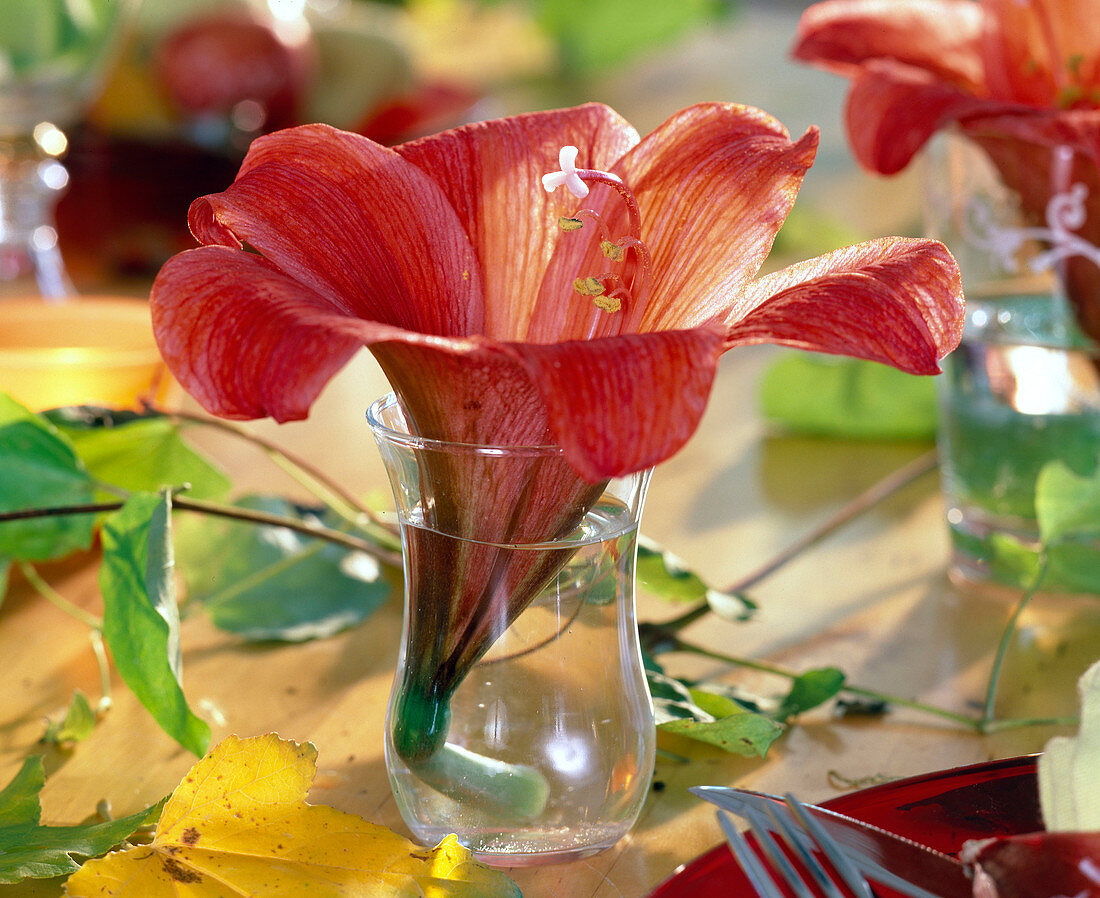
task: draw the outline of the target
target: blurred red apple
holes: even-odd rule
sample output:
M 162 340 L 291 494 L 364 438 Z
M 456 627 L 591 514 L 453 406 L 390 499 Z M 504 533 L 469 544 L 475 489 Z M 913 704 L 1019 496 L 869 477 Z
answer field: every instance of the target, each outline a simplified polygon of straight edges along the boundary
M 294 43 L 281 39 L 272 26 L 239 11 L 204 16 L 184 24 L 167 35 L 158 48 L 154 62 L 157 75 L 172 102 L 181 112 L 191 115 L 210 114 L 231 115 L 242 101 L 253 101 L 262 120 L 252 130 L 271 131 L 297 123 L 300 106 L 305 96 L 313 69 L 313 47 L 307 39 Z

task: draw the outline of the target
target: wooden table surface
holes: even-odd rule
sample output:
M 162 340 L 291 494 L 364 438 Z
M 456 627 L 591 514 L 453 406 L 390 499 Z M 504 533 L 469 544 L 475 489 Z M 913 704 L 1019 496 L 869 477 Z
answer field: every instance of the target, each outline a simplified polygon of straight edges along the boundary
M 982 697 L 992 652 L 1010 609 L 1005 603 L 960 595 L 945 580 L 947 546 L 935 474 L 908 486 L 755 588 L 761 611 L 750 623 L 727 623 L 708 616 L 685 635 L 717 650 L 803 669 L 823 665 L 842 666 L 851 682 L 969 712 Z M 681 556 L 714 585 L 725 586 L 754 569 L 883 477 L 929 449 L 922 443 L 861 443 L 768 434 L 754 405 L 755 381 L 774 349 L 762 347 L 727 354 L 701 429 L 682 452 L 656 470 L 643 521 L 643 531 Z M 898 710 L 877 721 L 838 720 L 824 709 L 805 716 L 773 747 L 766 760 L 740 758 L 698 743 L 661 737 L 660 746 L 685 760 L 658 759 L 654 789 L 633 832 L 612 850 L 578 863 L 510 871 L 528 898 L 644 896 L 681 866 L 721 840 L 712 811 L 685 791 L 691 785 L 709 783 L 792 791 L 811 801 L 836 795 L 836 778 L 894 777 L 1040 750 L 1052 731 L 1026 728 L 982 737 L 918 712 Z M 289 646 L 244 645 L 195 616 L 183 624 L 184 686 L 192 705 L 212 719 L 214 738 L 272 732 L 318 746 L 320 770 L 310 798 L 404 832 L 384 772 L 381 730 L 400 632 L 400 602 L 395 598 L 364 625 L 330 639 Z M 60 612 L 17 578 L 0 611 L 0 784 L 8 781 L 42 734 L 44 718 L 62 710 L 76 688 L 97 697 L 99 677 L 85 626 Z M 91 815 L 100 799 L 109 799 L 115 814 L 129 813 L 156 801 L 176 785 L 195 760 L 163 734 L 120 682 L 114 685 L 115 705 L 90 738 L 70 751 L 45 751 L 49 776 L 43 795 L 44 823 L 75 823 Z M 1097 606 L 1045 599 L 1035 603 L 1008 658 L 999 712 L 1012 716 L 1074 713 L 1074 682 L 1100 646 Z M 256 429 L 312 459 L 359 493 L 387 489 L 381 468 L 362 410 L 386 385 L 366 352 L 325 391 L 310 420 L 282 427 L 261 422 Z M 249 446 L 205 433 L 199 441 L 225 464 L 240 489 L 295 490 Z M 44 568 L 48 580 L 67 597 L 94 612 L 100 610 L 94 554 Z M 783 689 L 776 677 L 665 655 L 670 672 L 710 673 L 766 693 Z M 656 621 L 676 615 L 676 608 L 642 594 L 639 619 Z M 0 887 L 1 896 L 58 895 L 58 882 Z

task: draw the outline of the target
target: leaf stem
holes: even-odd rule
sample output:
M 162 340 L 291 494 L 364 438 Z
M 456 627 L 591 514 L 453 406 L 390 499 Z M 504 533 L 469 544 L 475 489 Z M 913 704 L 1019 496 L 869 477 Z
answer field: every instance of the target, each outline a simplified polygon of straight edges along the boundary
M 101 697 L 97 706 L 97 713 L 102 713 L 108 710 L 113 703 L 111 684 L 110 668 L 101 629 L 92 629 L 89 635 L 90 640 L 97 662 L 100 678 Z
M 880 691 L 846 683 L 841 687 L 840 692 L 909 709 L 950 721 L 976 733 L 985 734 L 1032 726 L 1066 726 L 1075 724 L 1079 719 L 1075 716 L 1040 718 L 1009 718 L 997 720 L 985 715 L 979 718 L 923 702 Z M 797 680 L 800 674 L 795 671 L 769 662 L 720 653 L 686 642 L 677 636 L 669 635 L 668 640 L 661 643 L 663 651 L 682 651 L 741 667 L 778 676 L 791 681 Z
M 994 657 L 986 692 L 982 719 L 984 723 L 991 723 L 995 718 L 995 706 L 1000 677 L 1009 646 L 1013 636 L 1017 629 L 1020 617 L 1038 591 L 1047 573 L 1049 565 L 1049 555 L 1044 548 L 1040 555 L 1040 567 L 1031 583 L 1016 604 L 1002 634 Z
M 400 568 L 402 561 L 400 553 L 391 551 L 365 539 L 317 524 L 312 524 L 293 518 L 175 495 L 173 501 L 173 508 L 192 511 L 251 523 L 285 528 L 334 543 L 370 555 L 383 563 Z M 0 513 L 0 523 L 33 518 L 77 514 L 93 514 L 117 510 L 123 506 L 122 502 L 93 503 L 47 508 L 29 509 Z
M 101 619 L 68 600 L 53 588 L 38 572 L 29 562 L 21 561 L 19 565 L 21 572 L 34 589 L 41 595 L 61 610 L 85 624 L 94 631 L 98 632 L 102 630 L 103 623 Z
M 162 409 L 151 403 L 145 403 L 149 410 L 166 416 L 178 422 L 190 422 L 226 432 L 252 443 L 265 452 L 272 461 L 344 519 L 356 526 L 361 526 L 364 517 L 373 525 L 395 536 L 395 529 L 334 480 L 309 462 L 283 448 L 274 442 L 234 422 L 178 409 Z
M 762 566 L 739 579 L 721 592 L 738 595 L 756 585 L 863 513 L 937 468 L 938 458 L 936 450 L 929 450 L 876 483 L 844 505 L 826 520 L 775 556 Z M 704 601 L 681 615 L 662 624 L 662 628 L 675 632 L 699 619 L 709 611 L 709 604 Z

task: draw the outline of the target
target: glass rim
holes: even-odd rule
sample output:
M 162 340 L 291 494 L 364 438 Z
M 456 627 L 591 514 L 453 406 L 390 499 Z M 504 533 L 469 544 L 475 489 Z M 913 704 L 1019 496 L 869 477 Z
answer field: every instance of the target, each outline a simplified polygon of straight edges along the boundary
M 555 444 L 483 444 L 444 440 L 423 437 L 391 427 L 380 420 L 384 412 L 395 407 L 402 412 L 395 393 L 391 391 L 383 395 L 370 404 L 366 411 L 366 420 L 375 435 L 397 444 L 411 448 L 432 450 L 444 452 L 461 452 L 498 457 L 519 455 L 537 457 L 561 457 L 564 461 L 564 448 Z

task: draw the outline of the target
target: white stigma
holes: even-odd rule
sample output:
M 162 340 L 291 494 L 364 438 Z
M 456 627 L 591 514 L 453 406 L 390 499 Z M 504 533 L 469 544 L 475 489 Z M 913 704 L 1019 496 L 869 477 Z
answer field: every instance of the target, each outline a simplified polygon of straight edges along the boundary
M 560 170 L 543 175 L 542 183 L 547 192 L 553 192 L 560 186 L 565 186 L 576 198 L 581 199 L 585 198 L 589 192 L 588 186 L 577 173 L 575 163 L 579 150 L 574 146 L 562 146 L 559 155 L 559 162 Z

